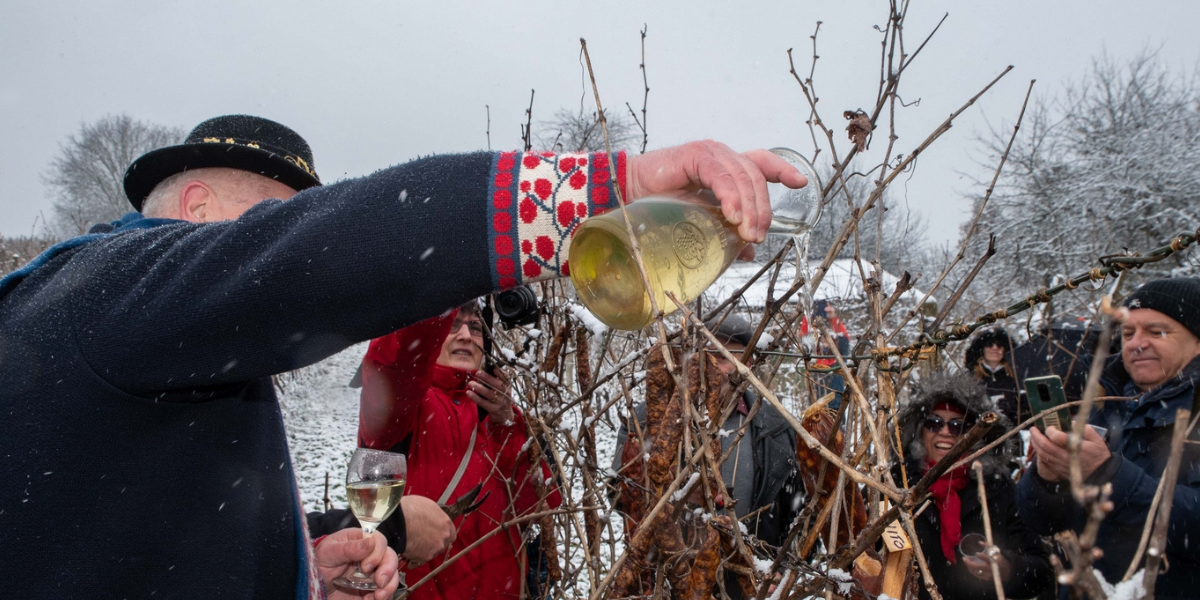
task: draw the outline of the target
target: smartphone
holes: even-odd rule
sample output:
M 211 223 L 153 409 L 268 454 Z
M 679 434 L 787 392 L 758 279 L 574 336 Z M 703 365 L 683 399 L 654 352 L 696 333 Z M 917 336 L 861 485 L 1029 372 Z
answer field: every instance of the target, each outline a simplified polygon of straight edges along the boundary
M 1056 375 L 1027 378 L 1025 384 L 1028 400 L 1033 414 L 1037 414 L 1045 410 L 1065 405 L 1067 401 L 1065 395 L 1061 378 Z M 1071 415 L 1069 410 L 1064 407 L 1039 419 L 1036 424 L 1040 431 L 1044 432 L 1048 426 L 1054 426 L 1065 432 L 1071 427 Z

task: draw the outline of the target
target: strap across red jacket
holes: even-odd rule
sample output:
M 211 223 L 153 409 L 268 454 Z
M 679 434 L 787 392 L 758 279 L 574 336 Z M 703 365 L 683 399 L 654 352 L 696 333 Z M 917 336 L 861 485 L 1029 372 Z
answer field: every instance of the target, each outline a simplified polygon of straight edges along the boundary
M 425 565 L 409 569 L 406 578 L 410 586 L 472 543 L 492 533 L 499 523 L 536 510 L 539 503 L 533 488 L 533 477 L 550 478 L 550 471 L 544 464 L 532 474 L 525 445 L 527 438 L 524 418 L 517 410 L 511 425 L 494 425 L 464 393 L 473 373 L 435 364 L 455 315 L 453 311 L 371 341 L 363 363 L 363 384 L 360 408 L 359 442 L 362 447 L 396 451 L 407 448 L 408 466 L 407 492 L 437 500 L 449 485 L 467 450 L 472 429 L 478 432 L 472 456 L 449 501 L 453 501 L 482 482 L 481 498 L 490 493 L 483 505 L 457 520 L 458 536 L 448 552 Z M 517 526 L 491 536 L 412 593 L 413 600 L 517 597 L 521 588 L 523 548 Z M 555 508 L 562 502 L 556 488 L 546 499 L 546 507 Z

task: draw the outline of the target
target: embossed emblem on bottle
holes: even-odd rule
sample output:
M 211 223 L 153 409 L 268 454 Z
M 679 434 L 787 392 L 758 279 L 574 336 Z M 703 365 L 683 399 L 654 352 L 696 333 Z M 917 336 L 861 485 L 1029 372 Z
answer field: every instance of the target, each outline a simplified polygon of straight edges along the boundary
M 696 268 L 705 261 L 708 248 L 708 242 L 706 234 L 696 225 L 688 221 L 682 221 L 674 225 L 672 232 L 673 247 L 676 255 L 684 266 L 688 268 Z

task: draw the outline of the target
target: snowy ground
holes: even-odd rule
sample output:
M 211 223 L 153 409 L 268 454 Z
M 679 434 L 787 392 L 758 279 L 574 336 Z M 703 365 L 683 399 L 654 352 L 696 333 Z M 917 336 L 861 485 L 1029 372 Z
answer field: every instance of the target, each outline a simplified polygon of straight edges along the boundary
M 348 383 L 354 374 L 366 350 L 365 343 L 350 348 L 315 365 L 280 376 L 280 402 L 287 431 L 289 444 L 303 505 L 306 511 L 323 510 L 326 472 L 329 476 L 329 494 L 335 507 L 345 507 L 344 480 L 346 467 L 356 445 L 359 399 L 359 390 L 348 387 Z

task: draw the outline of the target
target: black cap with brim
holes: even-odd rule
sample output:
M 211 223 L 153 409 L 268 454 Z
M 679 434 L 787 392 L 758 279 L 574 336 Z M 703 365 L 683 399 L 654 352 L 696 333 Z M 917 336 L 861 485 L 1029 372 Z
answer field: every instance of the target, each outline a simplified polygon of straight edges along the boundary
M 298 191 L 322 184 L 313 167 L 312 153 L 306 141 L 291 129 L 270 120 L 246 115 L 229 115 L 207 120 L 193 129 L 182 144 L 153 150 L 136 159 L 125 172 L 124 187 L 128 198 L 136 210 L 141 211 L 143 203 L 154 187 L 170 176 L 192 169 L 218 167 L 231 168 L 256 173 L 279 181 Z

